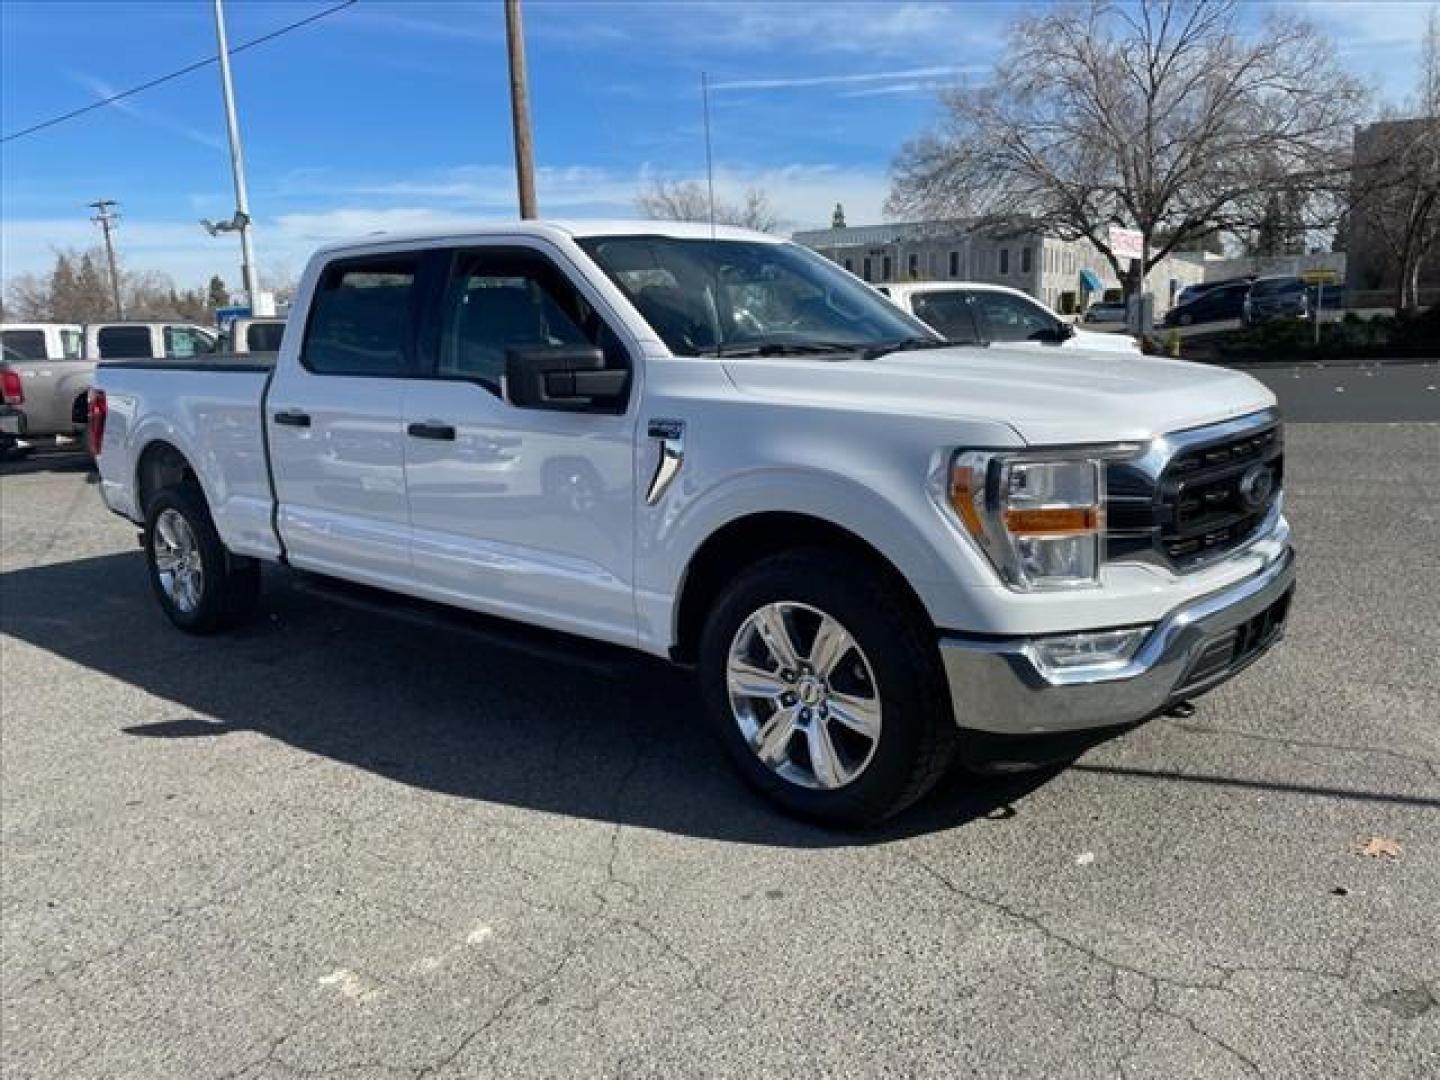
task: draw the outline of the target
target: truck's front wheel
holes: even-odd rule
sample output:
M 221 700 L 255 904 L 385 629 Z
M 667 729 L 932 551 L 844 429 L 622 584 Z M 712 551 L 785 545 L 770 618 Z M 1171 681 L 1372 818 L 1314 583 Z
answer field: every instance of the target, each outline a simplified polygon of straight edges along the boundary
M 145 550 L 153 591 L 169 619 L 180 629 L 197 634 L 210 633 L 239 623 L 252 612 L 260 592 L 260 570 L 257 560 L 232 555 L 221 542 L 202 495 L 188 484 L 161 489 L 148 503 L 146 518 Z
M 720 597 L 705 627 L 701 644 L 701 680 L 710 716 L 745 780 L 790 813 L 828 824 L 850 826 L 873 824 L 901 810 L 925 794 L 943 773 L 953 755 L 955 734 L 932 632 L 923 619 L 892 595 L 883 576 L 863 561 L 838 552 L 820 549 L 787 552 L 762 560 L 738 576 Z

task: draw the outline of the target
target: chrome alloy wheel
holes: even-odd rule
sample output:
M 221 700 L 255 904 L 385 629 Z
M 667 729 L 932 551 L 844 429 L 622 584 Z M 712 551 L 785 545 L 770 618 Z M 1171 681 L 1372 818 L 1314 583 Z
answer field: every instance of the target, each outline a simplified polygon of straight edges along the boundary
M 166 509 L 156 518 L 153 545 L 155 563 L 162 590 L 179 611 L 189 614 L 197 608 L 203 595 L 204 573 L 199 547 L 190 525 L 182 514 L 172 509 Z
M 746 741 L 761 762 L 786 781 L 811 789 L 828 790 L 840 788 L 854 781 L 870 763 L 879 744 L 881 728 L 881 701 L 871 665 L 851 634 L 835 618 L 812 606 L 794 602 L 777 602 L 758 609 L 741 624 L 730 646 L 726 675 L 732 711 Z

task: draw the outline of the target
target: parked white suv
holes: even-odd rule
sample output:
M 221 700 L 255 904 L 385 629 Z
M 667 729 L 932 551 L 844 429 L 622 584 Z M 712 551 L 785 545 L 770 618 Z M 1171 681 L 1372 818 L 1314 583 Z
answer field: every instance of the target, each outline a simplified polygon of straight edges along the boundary
M 1075 349 L 1140 354 L 1139 342 L 1129 334 L 1100 332 L 1079 329 L 1024 292 L 1009 287 L 975 282 L 923 282 L 919 283 L 882 285 L 875 287 L 898 306 L 940 332 L 950 342 L 960 344 L 991 342 L 1022 349 Z
M 877 821 L 922 796 L 957 755 L 973 763 L 1047 760 L 1183 702 L 1233 676 L 1280 637 L 1295 575 L 1282 505 L 1283 436 L 1271 393 L 1244 373 L 1162 359 L 947 346 L 934 332 L 813 251 L 758 233 L 648 221 L 566 226 L 532 222 L 366 239 L 324 248 L 311 259 L 276 359 L 111 363 L 99 367 L 91 420 L 106 504 L 140 526 L 156 599 L 178 628 L 205 633 L 237 622 L 255 606 L 263 561 L 612 642 L 698 666 L 706 710 L 744 778 L 790 812 L 844 825 Z

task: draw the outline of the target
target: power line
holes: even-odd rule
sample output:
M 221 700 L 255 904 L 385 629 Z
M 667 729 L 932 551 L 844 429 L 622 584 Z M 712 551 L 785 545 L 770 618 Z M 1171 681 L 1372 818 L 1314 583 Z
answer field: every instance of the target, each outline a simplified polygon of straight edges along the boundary
M 0 143 L 6 143 L 40 131 L 176 79 L 217 62 L 219 55 L 214 55 L 110 96 L 4 136 L 0 139 Z M 234 55 L 262 44 L 352 6 L 358 0 L 342 0 L 342 2 L 230 49 L 229 55 Z

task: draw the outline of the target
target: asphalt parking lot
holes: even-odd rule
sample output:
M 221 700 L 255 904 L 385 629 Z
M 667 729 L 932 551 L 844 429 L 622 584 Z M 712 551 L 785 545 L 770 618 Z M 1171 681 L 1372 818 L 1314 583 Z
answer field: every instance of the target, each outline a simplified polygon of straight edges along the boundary
M 1303 557 L 1290 638 L 1265 662 L 1201 702 L 1193 718 L 1160 720 L 1093 751 L 1067 770 L 981 783 L 958 777 L 882 833 L 835 835 L 782 819 L 742 789 L 694 718 L 689 678 L 646 659 L 548 638 L 449 631 L 309 597 L 271 574 L 263 618 L 234 636 L 198 641 L 171 631 L 150 598 L 132 528 L 102 510 L 90 476 L 73 456 L 42 456 L 0 474 L 0 800 L 1 1073 L 18 1078 L 681 1076 L 1440 1077 L 1440 428 L 1409 424 L 1299 424 L 1289 430 L 1288 505 Z

